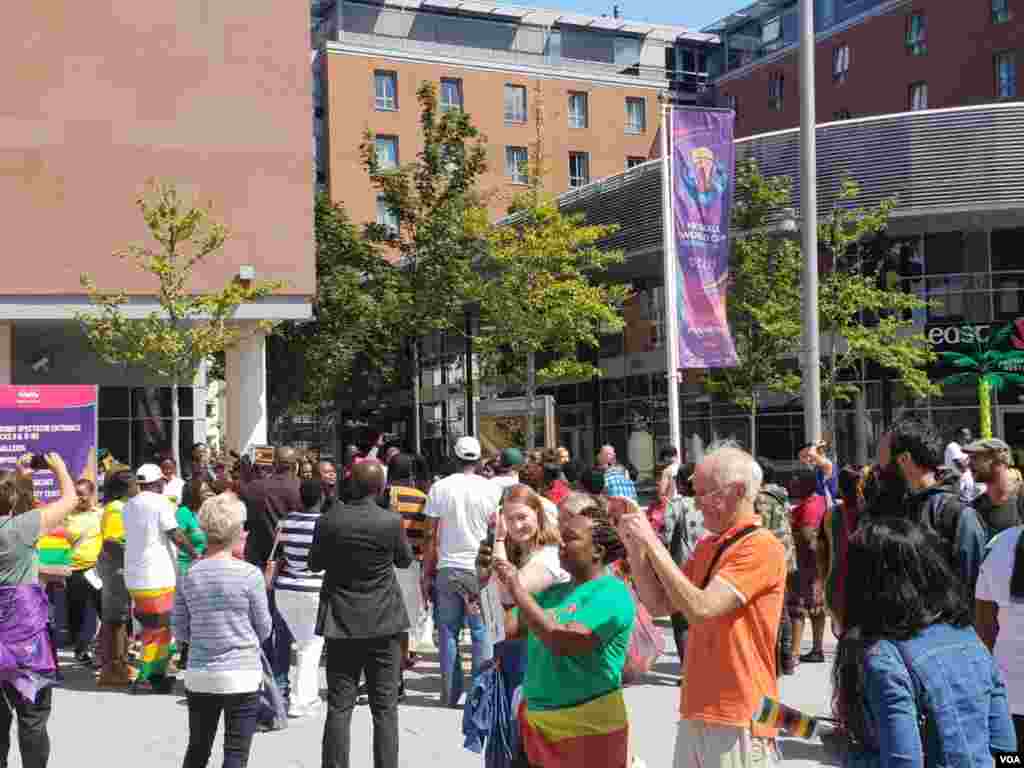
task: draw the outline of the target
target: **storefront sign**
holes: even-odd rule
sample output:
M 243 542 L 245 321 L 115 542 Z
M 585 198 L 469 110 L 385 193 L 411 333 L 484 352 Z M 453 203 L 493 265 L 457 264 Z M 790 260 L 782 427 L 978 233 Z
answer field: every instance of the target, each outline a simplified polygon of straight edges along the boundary
M 87 477 L 95 482 L 97 467 L 97 386 L 59 385 L 31 386 L 1 385 L 0 390 L 0 469 L 11 470 L 21 455 L 54 452 L 61 456 L 73 478 Z M 33 476 L 37 499 L 45 503 L 60 496 L 60 490 L 51 471 L 36 471 Z
M 934 326 L 927 329 L 926 334 L 927 339 L 936 348 L 955 347 L 964 344 L 972 344 L 977 341 L 986 342 L 994 326 L 989 323 L 984 324 L 972 324 L 944 326 Z

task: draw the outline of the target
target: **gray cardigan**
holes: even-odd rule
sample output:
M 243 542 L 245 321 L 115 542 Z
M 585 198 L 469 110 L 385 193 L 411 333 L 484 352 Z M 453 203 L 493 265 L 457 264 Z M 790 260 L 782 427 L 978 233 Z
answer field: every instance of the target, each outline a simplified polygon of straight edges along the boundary
M 189 668 L 211 672 L 261 670 L 260 646 L 271 634 L 272 626 L 263 574 L 254 565 L 235 559 L 198 560 L 188 571 L 182 580 L 176 596 L 172 631 L 179 642 L 189 643 Z

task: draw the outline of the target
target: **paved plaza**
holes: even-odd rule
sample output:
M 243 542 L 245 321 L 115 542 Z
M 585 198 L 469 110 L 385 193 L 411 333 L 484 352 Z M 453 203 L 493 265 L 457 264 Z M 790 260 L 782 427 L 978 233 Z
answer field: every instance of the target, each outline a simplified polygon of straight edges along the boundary
M 55 692 L 50 732 L 53 746 L 50 768 L 81 768 L 85 766 L 142 766 L 146 768 L 180 767 L 188 740 L 187 713 L 183 696 L 161 696 L 96 690 L 89 672 L 68 666 L 65 687 Z M 407 676 L 407 698 L 400 710 L 401 747 L 400 764 L 405 768 L 439 765 L 448 768 L 482 768 L 483 758 L 462 748 L 461 711 L 440 708 L 436 655 L 428 655 L 418 668 Z M 670 649 L 643 683 L 626 689 L 635 752 L 652 768 L 668 768 L 671 764 L 679 690 L 676 684 L 677 659 L 671 644 L 671 631 L 666 631 Z M 292 722 L 286 731 L 256 735 L 249 764 L 253 768 L 319 768 L 323 713 L 316 717 Z M 829 703 L 829 677 L 834 642 L 826 644 L 827 664 L 801 665 L 795 676 L 783 678 L 782 695 L 784 702 L 812 713 L 826 713 Z M 353 719 L 352 766 L 371 768 L 371 724 L 368 706 L 359 706 Z M 828 764 L 820 744 L 787 739 L 782 742 L 787 766 L 815 766 Z M 220 736 L 210 763 L 211 768 L 221 765 Z M 11 766 L 22 766 L 15 746 L 11 747 Z

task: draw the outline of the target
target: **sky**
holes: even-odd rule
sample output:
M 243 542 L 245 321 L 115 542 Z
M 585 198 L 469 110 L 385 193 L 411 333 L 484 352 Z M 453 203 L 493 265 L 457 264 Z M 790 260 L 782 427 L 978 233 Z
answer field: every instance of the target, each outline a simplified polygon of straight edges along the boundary
M 618 0 L 620 17 L 631 20 L 685 26 L 696 31 L 735 11 L 751 4 L 751 0 Z M 615 0 L 511 0 L 512 4 L 541 7 L 576 12 L 598 16 L 604 14 L 611 15 Z

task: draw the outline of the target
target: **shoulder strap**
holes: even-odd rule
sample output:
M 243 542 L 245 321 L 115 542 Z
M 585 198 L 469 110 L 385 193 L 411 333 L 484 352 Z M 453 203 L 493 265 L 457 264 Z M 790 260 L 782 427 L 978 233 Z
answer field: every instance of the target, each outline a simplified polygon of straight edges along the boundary
M 917 679 L 912 669 L 911 660 L 905 645 L 902 641 L 890 641 L 895 646 L 902 661 L 908 673 L 911 683 L 915 704 L 918 711 L 918 727 L 922 750 L 922 756 L 926 757 L 926 746 L 925 731 L 927 724 L 927 717 L 921 694 L 920 693 Z
M 714 570 L 720 559 L 727 549 L 742 539 L 762 528 L 760 525 L 751 525 L 742 529 L 721 544 L 715 553 L 707 570 L 705 576 L 701 585 L 701 589 L 706 589 L 714 574 Z

